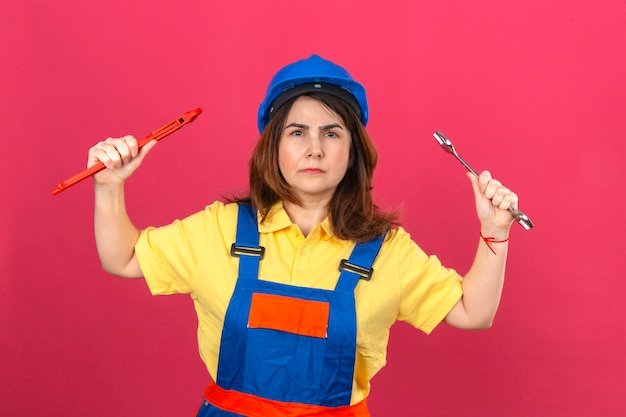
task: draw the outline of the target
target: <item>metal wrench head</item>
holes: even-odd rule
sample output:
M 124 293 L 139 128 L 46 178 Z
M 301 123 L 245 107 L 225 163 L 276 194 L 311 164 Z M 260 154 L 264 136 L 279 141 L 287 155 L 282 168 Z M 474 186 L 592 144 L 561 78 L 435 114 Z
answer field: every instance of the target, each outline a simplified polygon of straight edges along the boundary
M 435 138 L 444 151 L 451 154 L 456 155 L 456 151 L 451 141 L 444 136 L 440 131 L 436 131 L 438 132 L 433 133 L 434 138 Z
M 512 212 L 516 221 L 526 230 L 530 230 L 534 227 L 533 223 L 527 215 L 517 209 L 513 209 Z
M 440 131 L 436 131 L 433 135 L 443 150 L 452 155 L 456 157 L 456 159 L 464 165 L 468 171 L 472 172 L 476 176 L 480 175 L 465 161 L 460 156 L 457 152 L 453 145 L 451 141 L 444 136 Z

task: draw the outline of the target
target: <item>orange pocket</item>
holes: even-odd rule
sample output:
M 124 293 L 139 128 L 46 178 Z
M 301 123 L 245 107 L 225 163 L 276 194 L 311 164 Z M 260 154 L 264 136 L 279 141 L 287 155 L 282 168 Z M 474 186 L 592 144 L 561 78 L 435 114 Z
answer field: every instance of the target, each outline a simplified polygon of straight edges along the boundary
M 306 336 L 325 338 L 327 334 L 329 311 L 329 302 L 306 300 L 278 295 L 258 293 L 253 293 L 249 317 L 248 328 L 256 328 L 273 329 Z

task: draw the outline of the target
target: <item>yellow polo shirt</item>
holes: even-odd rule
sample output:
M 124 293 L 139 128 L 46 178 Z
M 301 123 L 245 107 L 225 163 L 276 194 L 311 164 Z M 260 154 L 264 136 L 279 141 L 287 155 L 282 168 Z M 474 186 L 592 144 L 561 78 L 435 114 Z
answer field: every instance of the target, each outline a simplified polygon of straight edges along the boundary
M 152 294 L 191 294 L 198 318 L 198 337 L 200 354 L 212 378 L 216 378 L 221 332 L 226 311 L 236 283 L 239 258 L 230 256 L 230 247 L 235 240 L 238 211 L 237 205 L 215 202 L 200 212 L 166 226 L 143 230 L 135 248 L 145 278 Z M 445 268 L 435 256 L 428 256 L 410 239 L 410 235 L 403 229 L 389 231 L 373 266 L 374 274 L 370 281 L 361 280 L 355 289 L 357 316 L 357 348 L 352 397 L 352 404 L 359 402 L 369 394 L 369 381 L 386 364 L 386 352 L 390 327 L 397 320 L 405 321 L 429 334 L 445 317 L 462 295 L 461 278 L 454 270 Z M 355 246 L 353 242 L 334 238 L 328 219 L 319 224 L 305 237 L 297 225 L 293 224 L 280 203 L 273 207 L 267 220 L 259 225 L 260 245 L 265 247 L 265 258 L 260 262 L 259 279 L 296 286 L 333 290 L 339 276 L 338 266 L 342 258 L 347 259 Z

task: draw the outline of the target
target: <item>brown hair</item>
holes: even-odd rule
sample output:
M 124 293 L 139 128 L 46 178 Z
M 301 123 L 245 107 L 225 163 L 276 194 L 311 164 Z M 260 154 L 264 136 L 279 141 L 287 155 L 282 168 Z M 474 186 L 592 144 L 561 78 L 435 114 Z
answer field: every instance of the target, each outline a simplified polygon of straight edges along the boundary
M 400 224 L 398 213 L 384 213 L 373 202 L 371 193 L 373 173 L 377 162 L 377 152 L 368 134 L 360 122 L 355 112 L 348 103 L 334 96 L 319 92 L 304 94 L 318 101 L 338 115 L 346 125 L 352 137 L 348 169 L 344 177 L 338 186 L 329 204 L 329 217 L 334 233 L 338 238 L 360 242 L 367 241 Z M 288 113 L 297 97 L 294 97 L 279 108 L 267 124 L 255 149 L 249 164 L 249 197 L 230 200 L 235 202 L 251 204 L 261 212 L 263 222 L 267 216 L 270 208 L 280 200 L 290 201 L 296 204 L 301 204 L 281 174 L 278 162 L 278 145 Z

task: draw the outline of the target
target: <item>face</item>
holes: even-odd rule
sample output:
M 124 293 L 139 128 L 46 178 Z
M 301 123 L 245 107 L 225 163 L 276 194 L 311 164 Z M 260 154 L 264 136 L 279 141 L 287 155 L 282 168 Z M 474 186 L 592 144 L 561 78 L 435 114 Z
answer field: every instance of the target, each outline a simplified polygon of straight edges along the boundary
M 316 100 L 309 97 L 302 96 L 294 102 L 287 116 L 280 139 L 278 153 L 278 162 L 281 173 L 296 195 L 302 203 L 328 203 L 347 171 L 351 144 L 351 134 L 339 116 Z

